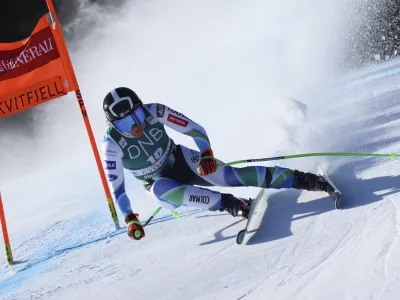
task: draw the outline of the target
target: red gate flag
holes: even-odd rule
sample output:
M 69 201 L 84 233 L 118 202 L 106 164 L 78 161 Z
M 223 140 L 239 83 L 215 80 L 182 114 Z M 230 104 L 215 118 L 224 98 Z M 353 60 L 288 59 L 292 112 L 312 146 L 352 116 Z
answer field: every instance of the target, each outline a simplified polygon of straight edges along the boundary
M 0 118 L 12 115 L 19 112 L 64 95 L 71 91 L 78 91 L 78 85 L 62 34 L 61 29 L 55 21 L 53 14 L 50 12 L 40 18 L 38 23 L 29 37 L 21 41 L 9 43 L 0 43 Z

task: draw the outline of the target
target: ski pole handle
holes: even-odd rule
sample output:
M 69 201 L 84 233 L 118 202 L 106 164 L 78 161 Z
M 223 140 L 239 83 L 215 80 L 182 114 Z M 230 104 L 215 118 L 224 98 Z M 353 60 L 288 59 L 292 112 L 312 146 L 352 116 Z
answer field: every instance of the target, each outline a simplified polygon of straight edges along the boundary
M 134 232 L 134 236 L 137 238 L 141 238 L 142 236 L 141 232 L 139 231 L 141 230 L 135 230 Z

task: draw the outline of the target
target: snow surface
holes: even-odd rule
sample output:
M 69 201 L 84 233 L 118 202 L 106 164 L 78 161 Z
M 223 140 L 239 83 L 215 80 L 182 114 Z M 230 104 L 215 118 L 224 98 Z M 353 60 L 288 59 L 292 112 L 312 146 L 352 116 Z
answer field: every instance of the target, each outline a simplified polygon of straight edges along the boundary
M 268 207 L 259 230 L 247 246 L 235 245 L 235 235 L 246 223 L 227 214 L 182 208 L 180 218 L 174 219 L 169 212 L 163 210 L 146 229 L 146 238 L 138 242 L 128 239 L 125 228 L 115 232 L 77 105 L 72 95 L 36 108 L 41 113 L 52 111 L 40 122 L 41 139 L 32 141 L 12 138 L 12 146 L 16 148 L 2 164 L 1 188 L 16 265 L 7 267 L 4 250 L 0 249 L 0 299 L 15 299 L 293 299 L 400 299 L 399 230 L 400 184 L 398 159 L 384 158 L 309 158 L 280 161 L 279 165 L 314 172 L 317 161 L 328 168 L 334 181 L 344 194 L 344 209 L 337 212 L 327 194 L 289 190 L 269 190 Z M 133 1 L 114 13 L 101 12 L 102 23 L 90 34 L 70 42 L 71 48 L 78 49 L 71 54 L 99 146 L 105 124 L 101 109 L 102 98 L 112 87 L 129 85 L 147 102 L 163 102 L 200 123 L 207 129 L 216 155 L 226 161 L 319 151 L 399 153 L 400 79 L 400 61 L 365 68 L 346 76 L 339 76 L 335 67 L 334 45 L 339 34 L 344 1 L 293 1 L 284 2 L 212 1 Z M 134 208 L 145 221 L 156 208 L 139 183 L 127 176 L 127 188 Z M 255 188 L 220 189 L 241 196 L 254 196 L 260 191 Z M 195 147 L 191 139 L 169 131 L 176 142 Z M 24 149 L 24 157 L 12 157 Z M 7 167 L 14 176 L 4 176 Z

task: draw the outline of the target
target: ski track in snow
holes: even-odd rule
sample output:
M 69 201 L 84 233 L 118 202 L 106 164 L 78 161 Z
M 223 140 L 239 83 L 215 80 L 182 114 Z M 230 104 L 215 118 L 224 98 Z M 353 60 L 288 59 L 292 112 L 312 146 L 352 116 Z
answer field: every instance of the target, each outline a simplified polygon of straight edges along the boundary
M 377 300 L 382 299 L 384 293 L 385 293 L 387 285 L 387 281 L 390 275 L 391 275 L 389 271 L 390 267 L 390 263 L 389 260 L 395 255 L 391 253 L 395 251 L 392 249 L 394 249 L 399 238 L 400 232 L 399 217 L 399 211 L 400 207 L 396 204 L 396 200 L 391 196 L 387 196 L 394 208 L 395 212 L 393 223 L 396 224 L 397 233 L 393 238 L 393 242 L 389 245 L 388 249 L 383 249 L 384 259 L 383 274 L 384 272 L 384 280 L 381 287 L 376 293 L 373 298 L 373 300 Z M 396 255 L 394 259 L 398 259 Z M 399 198 L 400 200 L 400 195 Z
M 13 300 L 12 292 L 16 289 L 23 285 L 25 281 L 31 280 L 42 273 L 47 272 L 52 268 L 52 261 L 57 258 L 78 250 L 85 247 L 103 242 L 108 243 L 110 239 L 122 234 L 126 234 L 126 227 L 123 227 L 117 232 L 109 222 L 108 216 L 101 220 L 96 220 L 98 218 L 97 214 L 92 214 L 77 220 L 68 220 L 65 222 L 58 222 L 44 229 L 40 229 L 35 232 L 28 238 L 25 236 L 14 242 L 14 256 L 20 253 L 29 253 L 29 248 L 38 249 L 25 257 L 15 260 L 16 264 L 11 267 L 5 267 L 4 270 L 0 269 L 0 290 L 10 292 Z M 95 272 L 107 273 L 108 267 L 103 268 L 100 266 L 95 267 L 90 264 L 79 266 L 78 273 L 95 270 Z M 171 214 L 153 219 L 149 226 L 175 219 Z M 197 209 L 188 209 L 180 213 L 180 218 L 185 218 L 202 211 Z M 105 276 L 115 278 L 110 280 L 110 284 L 117 277 L 123 278 L 123 272 L 120 274 L 114 271 Z M 94 236 L 90 232 L 90 228 L 94 226 L 99 228 L 103 227 L 98 236 Z M 61 237 L 58 235 L 59 227 L 63 229 Z M 54 292 L 66 288 L 64 287 L 58 287 Z M 47 239 L 52 242 L 46 244 Z M 131 273 L 129 276 L 135 275 Z M 91 280 L 85 283 L 92 282 Z M 92 220 L 95 220 L 95 224 Z

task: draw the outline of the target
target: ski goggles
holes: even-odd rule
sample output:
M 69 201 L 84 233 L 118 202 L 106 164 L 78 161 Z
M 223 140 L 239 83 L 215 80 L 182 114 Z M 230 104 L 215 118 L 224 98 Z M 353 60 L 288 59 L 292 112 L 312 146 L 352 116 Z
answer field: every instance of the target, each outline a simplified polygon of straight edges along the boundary
M 138 107 L 138 108 L 126 116 L 121 119 L 117 120 L 116 119 L 113 123 L 117 130 L 121 132 L 129 132 L 132 130 L 132 126 L 134 125 L 138 125 L 143 124 L 146 118 L 142 107 Z

